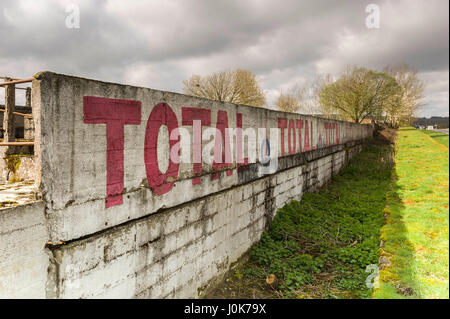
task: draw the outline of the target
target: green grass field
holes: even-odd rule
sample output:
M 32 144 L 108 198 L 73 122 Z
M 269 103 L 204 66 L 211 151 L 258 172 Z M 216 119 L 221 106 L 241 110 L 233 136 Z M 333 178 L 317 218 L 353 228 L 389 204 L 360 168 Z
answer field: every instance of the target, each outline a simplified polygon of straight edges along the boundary
M 402 128 L 399 132 L 395 160 L 396 164 L 392 176 L 392 182 L 389 189 L 385 211 L 387 222 L 381 231 L 381 238 L 384 242 L 379 251 L 385 262 L 383 267 L 380 271 L 381 288 L 375 290 L 374 298 L 449 298 L 449 149 L 437 143 L 423 132 L 410 128 Z
M 449 146 L 449 135 L 442 133 L 429 130 L 422 130 L 422 132 L 428 135 L 440 143 L 448 148 Z

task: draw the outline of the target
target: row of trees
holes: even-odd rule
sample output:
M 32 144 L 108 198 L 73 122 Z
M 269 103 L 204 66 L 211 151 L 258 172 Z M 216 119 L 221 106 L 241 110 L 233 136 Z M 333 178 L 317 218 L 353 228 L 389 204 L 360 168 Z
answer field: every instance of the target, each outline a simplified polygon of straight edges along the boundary
M 354 66 L 349 67 L 335 80 L 331 75 L 319 76 L 303 85 L 298 85 L 285 92 L 281 92 L 275 103 L 278 109 L 289 112 L 299 112 L 353 121 L 359 123 L 367 119 L 382 121 L 393 127 L 397 127 L 403 122 L 409 122 L 422 103 L 424 89 L 424 85 L 417 75 L 417 71 L 405 64 L 394 66 L 387 66 L 382 72 Z M 203 77 L 196 75 L 183 82 L 183 92 L 190 95 L 226 102 L 256 106 L 263 106 L 265 102 L 265 96 L 253 73 L 247 70 L 238 69 L 216 73 Z

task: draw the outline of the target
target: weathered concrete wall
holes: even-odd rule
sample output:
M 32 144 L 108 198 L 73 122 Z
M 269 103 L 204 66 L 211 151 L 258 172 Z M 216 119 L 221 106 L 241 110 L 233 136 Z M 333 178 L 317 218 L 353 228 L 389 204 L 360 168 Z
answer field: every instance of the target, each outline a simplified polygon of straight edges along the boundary
M 36 179 L 41 192 L 45 213 L 46 239 L 58 244 L 47 250 L 40 246 L 39 255 L 46 254 L 46 297 L 195 297 L 213 280 L 225 272 L 260 236 L 278 208 L 293 199 L 300 199 L 304 192 L 313 190 L 327 182 L 361 147 L 361 142 L 372 135 L 372 127 L 208 100 L 178 94 L 59 75 L 46 72 L 37 75 L 33 85 L 33 115 L 35 119 L 35 161 L 38 168 Z M 236 165 L 235 157 L 231 164 L 209 164 L 175 163 L 169 156 L 169 147 L 175 144 L 167 135 L 175 128 L 185 128 L 193 139 L 189 145 L 192 149 L 207 148 L 210 142 L 203 138 L 198 144 L 193 127 L 196 119 L 202 119 L 203 134 L 207 128 L 274 128 L 277 133 L 266 132 L 272 150 L 270 166 L 277 161 L 269 175 L 264 173 L 260 161 Z M 254 140 L 259 149 L 261 138 L 249 136 L 244 144 L 243 157 L 249 157 L 249 146 Z
M 44 211 L 45 206 L 43 202 L 38 202 L 27 205 L 14 207 L 6 209 L 0 209 L 0 298 L 46 298 L 47 269 L 49 264 L 49 256 L 44 247 L 48 238 L 45 222 Z
M 198 297 L 209 285 L 211 281 L 225 273 L 233 262 L 237 261 L 252 245 L 258 241 L 263 231 L 273 217 L 275 211 L 289 201 L 294 199 L 299 200 L 304 192 L 309 191 L 321 186 L 346 163 L 348 154 L 344 149 L 318 160 L 221 192 L 191 202 L 178 208 L 168 209 L 149 216 L 71 243 L 55 250 L 54 280 L 58 289 L 52 297 L 67 298 L 181 298 Z M 359 152 L 360 146 L 355 146 L 354 150 Z
M 237 113 L 242 114 L 242 128 L 277 128 L 280 119 L 302 120 L 305 126 L 302 130 L 304 137 L 307 125 L 312 134 L 306 143 L 312 143 L 310 148 L 303 142 L 302 149 L 307 152 L 296 152 L 289 156 L 286 128 L 284 142 L 285 156 L 280 157 L 278 170 L 299 165 L 306 157 L 319 158 L 331 150 L 330 146 L 321 145 L 326 136 L 324 123 L 339 124 L 339 144 L 354 140 L 360 140 L 371 135 L 371 127 L 348 123 L 331 121 L 295 114 L 289 114 L 258 108 L 223 103 L 172 93 L 70 77 L 44 72 L 33 85 L 33 91 L 40 90 L 40 99 L 33 106 L 33 110 L 39 109 L 42 133 L 35 140 L 42 156 L 41 167 L 42 178 L 41 183 L 44 199 L 48 206 L 48 214 L 51 221 L 51 240 L 73 240 L 156 212 L 160 209 L 172 207 L 260 178 L 257 174 L 236 173 L 234 164 L 228 170 L 229 176 L 221 172 L 220 178 L 212 179 L 213 168 L 205 163 L 200 174 L 194 174 L 193 165 L 183 163 L 170 169 L 167 177 L 175 176 L 170 181 L 164 180 L 153 188 L 166 188 L 160 191 L 151 188 L 150 183 L 159 177 L 159 172 L 154 169 L 147 175 L 145 160 L 145 138 L 152 134 L 155 127 L 148 128 L 152 123 L 167 120 L 169 111 L 174 113 L 176 123 L 171 124 L 179 127 L 188 118 L 182 114 L 182 108 L 190 108 L 194 112 L 200 109 L 208 111 L 209 126 L 215 127 L 219 113 L 232 129 L 237 127 Z M 118 144 L 118 154 L 112 154 L 113 159 L 109 162 L 107 148 L 108 134 L 105 123 L 112 120 L 107 116 L 120 117 L 118 99 L 137 103 L 126 105 L 132 110 L 136 110 L 138 124 L 123 124 L 123 136 L 112 137 L 112 149 Z M 157 159 L 158 166 L 167 168 L 168 156 L 168 134 L 160 134 L 147 152 L 155 151 L 163 156 Z M 105 108 L 92 115 L 94 119 L 87 119 L 83 106 L 85 97 L 107 97 L 114 100 L 92 103 Z M 150 112 L 160 103 L 167 103 L 171 110 L 164 109 L 150 117 Z M 122 170 L 122 176 L 107 178 L 107 164 L 115 171 Z M 202 175 L 200 184 L 192 180 Z M 192 125 L 183 125 L 191 133 Z M 112 195 L 107 195 L 109 185 L 112 189 Z M 120 205 L 113 203 L 119 198 Z M 38 93 L 33 92 L 33 97 L 38 97 Z M 126 109 L 125 116 L 131 113 Z

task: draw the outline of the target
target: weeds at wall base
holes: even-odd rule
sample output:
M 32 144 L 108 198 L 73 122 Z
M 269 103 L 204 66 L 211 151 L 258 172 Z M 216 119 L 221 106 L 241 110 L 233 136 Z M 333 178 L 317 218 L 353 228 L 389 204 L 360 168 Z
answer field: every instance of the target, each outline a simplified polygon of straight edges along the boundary
M 378 251 L 380 244 L 380 230 L 384 223 L 384 211 L 388 187 L 391 181 L 392 157 L 392 145 L 376 142 L 371 143 L 342 170 L 340 174 L 334 177 L 329 185 L 317 193 L 304 194 L 301 201 L 293 201 L 279 210 L 268 231 L 264 232 L 260 242 L 251 248 L 249 261 L 238 268 L 212 293 L 207 297 L 232 298 L 370 298 L 373 290 L 366 287 L 366 279 L 371 274 L 366 272 L 366 265 L 378 264 Z M 277 278 L 276 285 L 266 283 L 266 277 L 272 274 Z

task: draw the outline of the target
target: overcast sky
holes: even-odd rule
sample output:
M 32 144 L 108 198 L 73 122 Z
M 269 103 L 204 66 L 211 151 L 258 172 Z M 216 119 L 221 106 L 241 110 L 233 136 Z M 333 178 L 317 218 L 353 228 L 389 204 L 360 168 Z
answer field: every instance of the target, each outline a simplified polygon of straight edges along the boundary
M 426 105 L 419 114 L 425 116 L 448 116 L 449 90 L 449 0 L 360 1 L 240 0 L 197 0 L 169 0 L 151 1 L 97 0 L 93 1 L 59 0 L 0 0 L 0 74 L 22 78 L 44 70 L 171 91 L 180 92 L 183 80 L 194 74 L 203 75 L 230 68 L 246 68 L 256 74 L 271 106 L 279 92 L 323 73 L 339 74 L 349 63 L 382 70 L 385 65 L 405 62 L 418 69 L 420 78 L 426 83 Z M 372 3 L 380 7 L 380 27 L 368 29 L 366 25 L 366 6 Z M 67 6 L 72 3 L 78 5 L 80 12 L 80 28 L 66 28 L 66 18 L 72 11 L 66 12 Z

